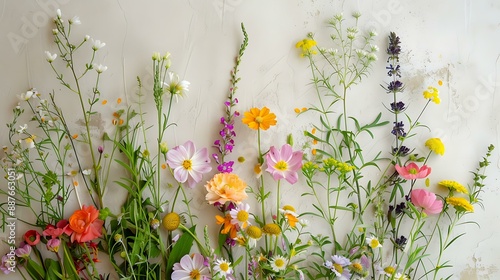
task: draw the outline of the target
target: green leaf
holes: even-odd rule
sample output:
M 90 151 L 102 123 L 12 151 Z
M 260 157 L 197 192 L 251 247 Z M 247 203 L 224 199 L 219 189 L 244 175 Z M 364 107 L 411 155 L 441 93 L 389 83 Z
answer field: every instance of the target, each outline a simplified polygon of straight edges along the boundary
M 175 244 L 169 256 L 167 266 L 166 274 L 167 278 L 170 278 L 171 273 L 172 275 L 173 265 L 178 262 L 179 262 L 182 257 L 190 252 L 192 246 L 194 241 L 194 238 L 188 233 L 184 233 Z M 189 229 L 190 232 L 194 234 L 196 226 L 194 226 Z
M 78 273 L 74 265 L 74 262 L 72 258 L 71 253 L 65 242 L 61 242 L 61 245 L 63 248 L 64 253 L 63 264 L 65 271 L 68 277 L 70 277 L 66 279 L 76 280 L 80 280 L 78 276 Z
M 45 279 L 45 272 L 43 267 L 39 264 L 34 261 L 30 258 L 28 258 L 27 261 L 26 269 L 33 280 L 34 279 L 38 279 L 42 280 Z
M 52 259 L 48 258 L 45 261 L 45 265 L 47 270 L 46 277 L 46 279 L 64 279 L 62 274 L 60 264 L 56 261 Z

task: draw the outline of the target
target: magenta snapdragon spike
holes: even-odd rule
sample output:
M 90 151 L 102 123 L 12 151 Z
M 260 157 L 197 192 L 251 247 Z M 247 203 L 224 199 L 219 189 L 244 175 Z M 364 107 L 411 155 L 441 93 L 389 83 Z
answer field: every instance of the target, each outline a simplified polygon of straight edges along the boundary
M 245 49 L 248 44 L 248 37 L 242 24 L 242 29 L 244 37 L 243 43 L 241 44 L 234 68 L 231 72 L 231 85 L 227 99 L 224 103 L 225 111 L 225 115 L 220 118 L 220 124 L 223 126 L 219 132 L 220 139 L 214 140 L 213 146 L 217 149 L 217 153 L 213 153 L 212 156 L 218 165 L 217 168 L 220 173 L 229 173 L 233 171 L 234 161 L 227 161 L 226 156 L 233 152 L 235 145 L 235 141 L 236 133 L 234 129 L 235 118 L 239 117 L 240 113 L 233 109 L 238 103 L 238 99 L 234 97 L 237 87 L 237 83 L 241 80 L 237 76 L 239 65 Z

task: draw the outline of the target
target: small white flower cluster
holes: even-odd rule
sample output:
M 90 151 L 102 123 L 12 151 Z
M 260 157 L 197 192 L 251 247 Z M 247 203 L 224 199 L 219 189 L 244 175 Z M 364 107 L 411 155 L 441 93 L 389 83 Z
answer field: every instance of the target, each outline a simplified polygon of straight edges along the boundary
M 63 22 L 61 10 L 57 8 L 56 13 L 56 17 L 54 20 L 58 28 L 52 30 L 52 34 L 56 37 L 56 41 L 60 41 L 57 37 L 62 30 L 59 29 Z M 87 41 L 92 40 L 92 51 L 96 52 L 100 49 L 106 46 L 106 43 L 102 42 L 99 40 L 95 40 L 88 35 L 86 35 L 83 40 L 82 44 Z M 98 74 L 105 72 L 108 67 L 101 64 L 91 64 L 91 68 L 95 69 Z M 58 56 L 55 52 L 53 55 L 50 51 L 45 51 L 46 59 L 49 63 L 54 62 Z M 81 23 L 79 16 L 75 16 L 68 20 L 69 25 L 80 25 Z

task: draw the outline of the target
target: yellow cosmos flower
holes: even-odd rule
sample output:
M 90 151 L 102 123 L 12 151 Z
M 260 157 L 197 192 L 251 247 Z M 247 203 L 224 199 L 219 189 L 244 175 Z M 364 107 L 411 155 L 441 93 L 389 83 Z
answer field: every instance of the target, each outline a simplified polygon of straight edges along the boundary
M 317 52 L 311 49 L 317 44 L 315 40 L 309 39 L 304 39 L 296 43 L 296 48 L 300 48 L 302 52 L 301 53 L 301 57 L 307 56 L 310 55 L 317 54 Z
M 257 108 L 251 108 L 250 111 L 245 112 L 242 121 L 245 124 L 250 128 L 256 130 L 260 129 L 265 130 L 269 129 L 271 125 L 272 126 L 276 125 L 277 121 L 276 120 L 276 115 L 270 111 L 266 106 L 261 109 Z
M 440 182 L 439 181 L 439 185 L 447 188 L 451 191 L 454 191 L 466 194 L 468 194 L 468 191 L 466 187 L 465 187 L 461 184 L 455 181 L 449 180 L 444 180 Z
M 474 207 L 473 206 L 467 199 L 460 197 L 448 197 L 450 198 L 446 198 L 446 202 L 450 205 L 452 206 L 459 212 L 463 211 L 472 212 L 474 211 Z
M 444 155 L 445 149 L 445 147 L 441 140 L 438 138 L 430 138 L 425 142 L 425 146 L 435 153 L 440 155 Z

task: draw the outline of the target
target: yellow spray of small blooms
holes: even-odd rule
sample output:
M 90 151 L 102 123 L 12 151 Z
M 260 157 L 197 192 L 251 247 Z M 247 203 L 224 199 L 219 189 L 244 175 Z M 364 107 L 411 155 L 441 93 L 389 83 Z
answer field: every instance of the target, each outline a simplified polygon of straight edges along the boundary
M 444 155 L 445 149 L 445 147 L 441 140 L 438 138 L 430 138 L 425 142 L 425 146 L 429 148 L 430 150 L 439 155 Z
M 315 40 L 309 39 L 304 39 L 296 43 L 296 48 L 300 48 L 302 52 L 301 53 L 301 57 L 307 56 L 310 55 L 317 54 L 317 52 L 311 49 L 317 44 Z

